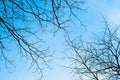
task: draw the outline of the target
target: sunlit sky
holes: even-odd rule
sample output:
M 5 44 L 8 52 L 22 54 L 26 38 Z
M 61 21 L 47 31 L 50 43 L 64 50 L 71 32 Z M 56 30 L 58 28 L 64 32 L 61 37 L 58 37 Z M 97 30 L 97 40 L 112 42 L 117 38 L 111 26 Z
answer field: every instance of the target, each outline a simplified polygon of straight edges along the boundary
M 120 23 L 120 0 L 86 0 L 87 3 L 85 4 L 89 7 L 88 8 L 87 12 L 84 12 L 81 14 L 80 15 L 82 22 L 86 25 L 87 31 L 84 30 L 84 28 L 80 28 L 81 30 L 81 34 L 85 35 L 85 37 L 91 37 L 91 34 L 94 33 L 99 33 L 104 27 L 104 21 L 102 17 L 103 15 L 110 23 L 119 25 Z M 64 36 L 62 32 L 58 32 L 53 38 L 53 36 L 52 34 L 48 34 L 44 37 L 47 41 L 46 45 L 47 44 L 49 45 L 51 50 L 55 51 L 54 57 L 52 62 L 50 62 L 50 65 L 52 69 L 46 69 L 44 72 L 44 76 L 43 80 L 72 80 L 74 79 L 71 74 L 70 71 L 62 67 L 66 65 L 66 61 L 65 63 L 62 59 L 58 59 L 61 58 L 63 56 L 65 56 L 63 50 L 64 52 L 64 47 L 65 45 L 64 40 Z M 16 68 L 13 68 L 11 73 L 8 72 L 4 66 L 1 67 L 0 70 L 0 80 L 35 80 L 39 79 L 39 75 L 41 74 L 32 73 L 32 70 L 28 70 L 29 67 L 28 66 L 24 61 L 17 61 L 16 66 Z M 4 64 L 0 64 L 1 65 L 3 65 Z

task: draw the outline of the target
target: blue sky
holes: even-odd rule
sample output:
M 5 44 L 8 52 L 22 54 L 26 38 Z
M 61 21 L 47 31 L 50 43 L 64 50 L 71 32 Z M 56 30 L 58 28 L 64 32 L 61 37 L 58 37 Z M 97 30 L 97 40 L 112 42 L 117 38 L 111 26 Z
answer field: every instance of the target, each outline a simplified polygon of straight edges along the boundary
M 81 30 L 79 30 L 73 29 L 73 36 L 75 36 L 80 33 L 81 34 L 85 36 L 83 37 L 89 37 L 93 36 L 91 34 L 95 33 L 97 34 L 101 32 L 103 30 L 104 26 L 104 21 L 101 15 L 103 15 L 110 23 L 119 25 L 120 23 L 120 0 L 85 0 L 87 1 L 88 11 L 86 13 L 80 14 L 81 19 L 86 26 L 87 30 L 86 32 L 84 29 L 85 28 L 79 28 L 79 26 L 74 27 Z M 58 59 L 65 55 L 63 54 L 65 44 L 64 41 L 64 34 L 62 32 L 58 32 L 56 35 L 56 36 L 53 37 L 53 35 L 48 33 L 45 37 L 44 35 L 44 40 L 45 38 L 47 42 L 45 43 L 49 45 L 51 50 L 56 52 L 54 56 L 53 60 L 50 64 L 50 65 L 52 69 L 53 70 L 47 69 L 44 71 L 44 76 L 43 80 L 71 80 L 73 79 L 71 73 L 70 75 L 70 71 L 65 69 L 62 67 L 60 66 L 66 65 L 66 61 L 65 63 L 62 59 Z M 22 61 L 20 63 L 19 59 L 17 62 L 16 60 L 16 68 L 14 69 L 12 69 L 12 73 L 10 73 L 4 68 L 4 64 L 1 68 L 0 71 L 0 80 L 37 80 L 39 78 L 39 74 L 33 73 L 32 73 L 31 69 L 29 72 L 28 69 L 28 64 L 27 64 Z M 2 63 L 0 64 L 1 66 L 2 64 Z

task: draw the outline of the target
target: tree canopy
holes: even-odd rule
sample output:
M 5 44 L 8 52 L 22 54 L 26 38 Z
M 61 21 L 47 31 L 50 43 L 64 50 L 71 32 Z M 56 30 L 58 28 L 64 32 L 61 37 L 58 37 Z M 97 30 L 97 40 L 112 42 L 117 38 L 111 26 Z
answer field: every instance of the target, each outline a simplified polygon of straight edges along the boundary
M 31 66 L 35 66 L 36 67 L 36 71 L 40 71 L 42 73 L 41 65 L 45 64 L 46 66 L 47 64 L 48 57 L 53 56 L 51 55 L 50 55 L 47 49 L 45 49 L 41 48 L 41 44 L 42 42 L 43 44 L 40 34 L 37 33 L 43 33 L 46 31 L 50 31 L 55 32 L 59 30 L 60 29 L 65 30 L 65 27 L 69 22 L 74 21 L 73 18 L 77 19 L 82 25 L 82 23 L 77 16 L 76 11 L 79 12 L 85 9 L 82 6 L 85 2 L 81 0 L 1 0 L 0 3 L 1 4 L 0 9 L 0 50 L 1 60 L 2 58 L 5 62 L 6 67 L 8 70 L 8 62 L 10 65 L 14 65 L 12 60 L 10 60 L 6 53 L 4 51 L 11 47 L 15 47 L 16 46 L 19 50 L 19 52 L 23 55 L 21 56 L 29 57 L 31 61 Z M 14 46 L 7 44 L 6 45 L 6 41 L 7 43 L 13 41 Z M 40 46 L 38 46 L 39 44 Z M 33 39 L 35 40 L 32 40 Z
M 77 79 L 86 80 L 119 80 L 120 78 L 120 46 L 120 41 L 119 30 L 120 30 L 119 26 L 110 26 L 106 20 L 105 21 L 105 28 L 101 35 L 95 35 L 95 38 L 91 40 L 91 38 L 88 42 L 88 40 L 84 40 L 81 38 L 80 37 L 72 40 L 68 37 L 67 41 L 68 45 L 71 49 L 71 54 L 73 55 L 68 57 L 68 58 L 72 64 L 74 64 L 73 66 L 69 66 L 72 70 L 74 75 L 78 76 L 77 77 Z

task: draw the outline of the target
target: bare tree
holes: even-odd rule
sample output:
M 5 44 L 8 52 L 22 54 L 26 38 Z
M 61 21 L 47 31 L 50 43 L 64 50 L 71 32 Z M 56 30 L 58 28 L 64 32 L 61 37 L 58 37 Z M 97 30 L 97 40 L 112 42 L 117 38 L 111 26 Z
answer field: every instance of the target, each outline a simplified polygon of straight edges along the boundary
M 68 57 L 71 62 L 72 62 L 72 66 L 68 67 L 71 68 L 74 74 L 75 75 L 76 75 L 79 80 L 119 80 L 120 78 L 120 34 L 119 36 L 120 32 L 119 26 L 115 26 L 114 28 L 109 25 L 107 21 L 105 21 L 105 25 L 106 27 L 104 32 L 102 32 L 102 35 L 98 36 L 93 40 L 91 41 L 87 41 L 80 39 L 75 39 L 71 40 L 68 36 L 67 42 L 69 47 L 71 48 L 73 55 Z
M 38 43 L 41 42 L 39 43 L 43 42 L 39 38 L 38 31 L 43 33 L 46 29 L 49 30 L 53 30 L 53 32 L 57 31 L 57 30 L 61 29 L 65 30 L 65 25 L 68 23 L 75 20 L 76 19 L 82 24 L 81 20 L 77 17 L 79 15 L 75 14 L 81 11 L 81 10 L 85 10 L 82 6 L 85 2 L 81 0 L 0 0 L 0 40 L 0 47 L 1 51 L 0 52 L 1 58 L 5 60 L 5 62 L 6 68 L 8 63 L 12 65 L 13 65 L 13 62 L 12 62 L 4 51 L 8 48 L 9 45 L 6 45 L 6 42 L 8 42 L 8 40 L 13 40 L 16 45 L 17 45 L 22 56 L 29 57 L 31 61 L 31 66 L 35 65 L 36 66 L 36 70 L 41 72 L 41 65 L 43 63 L 46 65 L 47 65 L 46 61 L 47 62 L 46 58 L 50 56 L 52 56 L 48 54 L 46 49 L 43 49 L 39 48 Z M 29 37 L 35 38 L 32 41 L 28 39 L 32 39 Z M 38 40 L 36 43 L 34 40 Z M 38 27 L 35 26 L 37 25 Z M 38 63 L 42 63 L 40 64 Z M 74 17 L 74 20 L 73 19 Z

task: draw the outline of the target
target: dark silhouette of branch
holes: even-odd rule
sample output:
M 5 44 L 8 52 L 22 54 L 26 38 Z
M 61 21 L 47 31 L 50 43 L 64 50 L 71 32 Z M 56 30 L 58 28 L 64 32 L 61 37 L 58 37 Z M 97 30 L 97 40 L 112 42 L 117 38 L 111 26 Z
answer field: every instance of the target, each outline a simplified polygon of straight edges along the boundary
M 1 49 L 0 53 L 1 57 L 0 58 L 4 59 L 5 63 L 7 69 L 9 69 L 7 65 L 8 64 L 15 66 L 13 63 L 14 63 L 14 60 L 10 60 L 6 53 L 3 51 L 7 50 L 8 46 L 6 46 L 6 42 L 9 40 L 12 40 L 16 44 L 19 49 L 19 51 L 22 55 L 26 57 L 26 58 L 29 57 L 31 61 L 31 67 L 34 66 L 36 67 L 35 71 L 40 71 L 41 74 L 42 72 L 42 65 L 48 66 L 47 62 L 49 62 L 48 57 L 49 57 L 53 56 L 49 54 L 48 49 L 43 49 L 38 47 L 38 44 L 42 43 L 42 40 L 40 39 L 39 38 L 38 32 L 44 33 L 45 32 L 47 28 L 50 32 L 52 29 L 54 33 L 55 32 L 61 29 L 64 30 L 65 30 L 66 26 L 63 25 L 65 25 L 76 19 L 82 24 L 81 20 L 78 16 L 76 12 L 76 11 L 79 12 L 82 10 L 86 10 L 86 8 L 84 9 L 80 6 L 84 4 L 84 1 L 80 0 L 1 0 L 0 3 L 1 4 L 0 9 L 0 51 Z M 34 37 L 34 41 L 32 40 L 31 42 L 30 37 Z M 34 27 L 37 25 L 39 27 Z
M 120 30 L 118 26 L 115 26 L 115 28 L 109 26 L 111 25 L 105 20 L 105 24 L 106 28 L 102 35 L 100 36 L 96 36 L 98 37 L 91 41 L 87 41 L 80 39 L 76 38 L 78 39 L 71 40 L 68 36 L 68 39 L 66 41 L 71 49 L 74 56 L 68 57 L 70 61 L 72 61 L 74 65 L 75 66 L 70 66 L 73 71 L 74 71 L 75 75 L 79 75 L 80 76 L 79 79 L 88 80 L 119 80 L 120 78 L 120 41 L 119 30 Z

